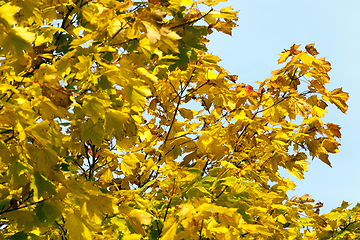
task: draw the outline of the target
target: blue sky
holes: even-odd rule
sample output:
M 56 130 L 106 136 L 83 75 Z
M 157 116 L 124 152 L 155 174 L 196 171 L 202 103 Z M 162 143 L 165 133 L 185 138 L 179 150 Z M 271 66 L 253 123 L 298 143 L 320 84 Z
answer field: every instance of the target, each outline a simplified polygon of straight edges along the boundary
M 320 53 L 320 57 L 324 57 L 331 63 L 330 82 L 326 87 L 330 90 L 340 87 L 350 94 L 348 114 L 343 114 L 333 106 L 328 107 L 328 114 L 322 121 L 338 124 L 342 127 L 342 135 L 340 153 L 330 155 L 331 168 L 317 159 L 311 160 L 304 180 L 298 181 L 294 179 L 297 186 L 294 192 L 289 192 L 289 196 L 308 194 L 317 201 L 325 202 L 321 212 L 325 213 L 338 206 L 345 200 L 354 205 L 360 201 L 360 164 L 358 151 L 360 147 L 358 136 L 360 136 L 360 115 L 359 111 L 360 98 L 358 93 L 360 88 L 359 78 L 360 60 L 360 1 L 356 0 L 320 0 L 314 1 L 306 0 L 300 1 L 278 0 L 274 1 L 262 0 L 229 0 L 220 7 L 230 6 L 239 11 L 239 27 L 234 29 L 232 37 L 221 33 L 214 33 L 210 38 L 209 51 L 218 56 L 222 59 L 221 65 L 232 73 L 239 76 L 239 81 L 256 86 L 255 81 L 261 81 L 269 77 L 271 71 L 281 67 L 277 64 L 278 54 L 295 43 L 300 45 L 302 50 L 308 43 L 315 43 L 315 47 Z

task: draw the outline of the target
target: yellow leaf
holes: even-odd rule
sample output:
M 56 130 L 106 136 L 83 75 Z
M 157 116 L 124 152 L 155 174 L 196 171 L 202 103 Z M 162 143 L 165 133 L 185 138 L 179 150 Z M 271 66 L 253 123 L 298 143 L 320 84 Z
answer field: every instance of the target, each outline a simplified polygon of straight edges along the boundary
M 199 150 L 203 153 L 207 153 L 205 152 L 211 151 L 210 146 L 208 146 L 212 143 L 213 139 L 210 135 L 210 134 L 205 133 L 199 137 L 197 144 L 199 148 Z
M 183 108 L 180 108 L 179 111 L 181 116 L 190 120 L 193 119 L 193 114 L 192 110 Z
M 316 106 L 314 106 L 311 110 L 312 114 L 318 117 L 324 117 L 327 112 L 326 110 Z
M 21 8 L 17 6 L 12 6 L 10 1 L 0 7 L 0 23 L 4 23 L 5 20 L 7 22 L 9 26 L 13 25 L 17 22 L 16 21 L 14 17 L 15 14 L 20 11 Z
M 272 234 L 268 228 L 260 225 L 248 224 L 242 224 L 238 227 L 248 232 L 256 234 L 260 234 L 270 236 L 272 236 Z
M 284 52 L 279 54 L 280 56 L 280 58 L 278 60 L 278 64 L 283 63 L 285 62 L 290 55 L 290 51 L 286 51 Z
M 307 65 L 311 65 L 314 60 L 314 57 L 305 53 L 300 53 L 299 56 L 300 60 L 305 64 Z
M 329 123 L 327 123 L 328 130 L 330 130 L 330 132 L 331 132 L 333 136 L 340 138 L 341 138 L 341 134 L 340 131 L 341 127 L 335 124 Z
M 231 36 L 232 36 L 232 29 L 237 26 L 237 24 L 230 20 L 223 22 L 222 21 L 218 21 L 214 27 L 217 31 L 220 31 Z
M 124 174 L 130 175 L 133 174 L 133 169 L 137 168 L 136 167 L 136 165 L 134 159 L 132 159 L 129 155 L 125 155 L 122 160 L 120 164 L 120 166 L 121 170 L 125 173 Z
M 122 240 L 140 240 L 142 237 L 142 235 L 140 234 L 125 234 L 122 238 Z
M 234 9 L 230 6 L 226 7 L 225 7 L 220 10 L 221 13 L 233 13 L 234 11 Z
M 5 38 L 3 46 L 4 50 L 9 51 L 16 57 L 20 57 L 23 56 L 23 50 L 30 52 L 33 50 L 31 44 L 29 43 L 35 41 L 35 34 L 30 32 L 29 32 L 27 28 L 19 27 L 12 27 L 10 31 L 6 38 Z
M 203 58 L 203 60 L 209 63 L 214 64 L 218 63 L 218 62 L 222 60 L 217 56 L 216 56 L 211 53 L 210 54 L 206 54 Z
M 136 70 L 138 74 L 147 78 L 152 81 L 152 82 L 156 84 L 158 82 L 158 78 L 154 75 L 148 72 L 148 70 L 142 67 L 138 68 Z
M 347 108 L 348 110 L 348 106 L 345 102 L 349 99 L 349 94 L 345 92 L 342 91 L 342 88 L 337 88 L 329 93 L 329 95 L 330 101 L 334 103 L 342 112 L 346 114 Z
M 181 35 L 180 37 L 176 32 L 172 31 L 170 32 L 166 35 L 166 36 L 172 40 L 175 40 L 173 41 L 181 39 Z
M 276 220 L 281 223 L 284 224 L 287 222 L 286 217 L 285 219 L 284 215 L 280 214 L 277 218 L 276 216 Z
M 130 0 L 124 0 L 120 2 L 118 1 L 114 2 L 113 5 L 114 3 L 114 8 L 119 11 L 121 12 L 125 12 L 127 10 L 132 6 L 133 2 Z M 111 0 L 110 2 L 112 2 Z
M 187 214 L 192 212 L 194 210 L 194 206 L 190 204 L 183 204 L 179 205 L 180 210 L 181 208 L 180 215 L 183 216 L 187 215 Z
M 116 33 L 118 37 L 121 34 L 117 34 L 119 30 L 120 30 L 124 23 L 123 23 L 118 19 L 114 19 L 108 27 L 107 29 L 109 33 L 109 34 L 112 38 Z
M 123 93 L 127 100 L 135 105 L 139 107 L 143 107 L 145 103 L 147 97 L 151 95 L 151 91 L 147 86 L 143 85 L 129 85 L 124 88 Z
M 194 0 L 181 0 L 180 2 L 181 6 L 192 6 L 194 4 Z
M 142 210 L 135 209 L 130 212 L 130 216 L 135 218 L 142 224 L 148 225 L 150 224 L 153 217 L 152 215 L 143 210 Z
M 238 11 L 234 11 L 232 7 L 225 7 L 220 10 L 220 13 L 213 11 L 209 14 L 212 17 L 217 18 L 221 18 L 229 20 L 237 20 L 237 15 Z M 227 20 L 226 22 L 228 22 Z
M 309 106 L 307 102 L 300 98 L 294 98 L 292 103 L 294 107 L 295 111 L 296 114 L 300 114 L 300 116 L 306 117 L 308 115 L 309 111 Z
M 74 214 L 69 214 L 71 215 L 67 216 L 65 223 L 65 229 L 67 229 L 71 240 L 88 239 L 92 239 L 92 236 L 90 231 L 86 225 L 84 224 L 83 220 Z
M 90 34 L 85 35 L 83 38 L 77 38 L 73 40 L 72 39 L 71 45 L 74 46 L 79 46 L 83 44 L 88 42 L 89 45 L 89 42 L 88 41 L 92 39 L 92 35 Z
M 248 118 L 246 115 L 245 111 L 241 111 L 240 113 L 235 115 L 233 118 L 234 121 L 243 120 L 247 120 Z
M 337 142 L 333 140 L 328 139 L 324 139 L 323 143 L 322 141 L 322 146 L 329 152 L 334 153 L 339 152 L 338 147 L 340 144 Z
M 280 140 L 286 142 L 288 141 L 289 137 L 286 133 L 282 131 L 280 131 L 276 132 L 276 134 L 275 139 Z
M 237 169 L 237 167 L 230 163 L 226 161 L 221 161 L 221 165 L 225 168 L 230 169 Z
M 332 166 L 329 160 L 328 159 L 329 155 L 328 157 L 328 154 L 320 154 L 319 157 L 319 159 L 332 168 Z
M 111 168 L 107 168 L 107 169 L 100 177 L 99 181 L 105 183 L 111 183 L 113 179 L 113 175 L 111 170 L 109 169 Z
M 284 52 L 280 54 L 280 57 L 278 61 L 279 64 L 285 62 L 289 56 L 294 56 L 302 52 L 296 49 L 298 49 L 300 45 L 293 44 L 290 49 L 290 50 L 285 49 L 285 51 Z
M 25 140 L 26 138 L 26 134 L 21 124 L 18 122 L 15 127 L 15 131 L 18 132 L 19 136 L 18 134 L 19 140 L 20 142 Z
M 143 22 L 144 25 L 146 29 L 147 33 L 147 35 L 146 35 L 148 39 L 149 39 L 151 43 L 156 43 L 159 39 L 160 41 L 161 36 L 160 31 L 159 33 L 158 29 L 154 28 L 155 27 L 151 24 L 147 22 Z
M 144 236 L 146 235 L 146 233 L 143 227 L 136 218 L 130 217 L 129 222 L 131 226 L 135 231 L 135 232 L 139 233 Z
M 318 59 L 313 56 L 308 54 L 304 52 L 302 52 L 296 56 L 304 63 L 304 64 L 309 66 L 313 64 L 313 62 L 318 63 L 316 64 L 320 64 L 322 63 L 321 60 Z
M 164 224 L 162 236 L 161 236 L 160 240 L 171 240 L 176 239 L 176 233 L 178 225 L 178 221 L 177 223 L 174 218 L 170 217 L 172 218 L 168 218 Z
M 225 2 L 228 0 L 201 0 L 197 2 L 199 3 L 203 3 L 207 5 L 208 6 L 214 6 L 220 3 L 221 2 Z

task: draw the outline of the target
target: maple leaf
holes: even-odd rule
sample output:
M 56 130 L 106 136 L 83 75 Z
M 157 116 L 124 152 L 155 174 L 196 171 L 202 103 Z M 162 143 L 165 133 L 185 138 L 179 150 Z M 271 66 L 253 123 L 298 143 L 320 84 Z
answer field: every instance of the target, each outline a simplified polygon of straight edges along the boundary
M 278 64 L 285 62 L 288 58 L 288 57 L 296 55 L 300 53 L 302 51 L 298 50 L 297 49 L 301 46 L 299 45 L 294 44 L 294 46 L 293 44 L 289 50 L 285 49 L 283 50 L 285 51 L 280 54 L 280 58 L 278 60 Z
M 305 46 L 306 51 L 312 55 L 314 56 L 319 54 L 316 49 L 315 50 L 314 44 L 309 44 Z
M 70 98 L 70 97 L 72 94 L 73 93 L 69 90 L 62 87 L 58 85 L 48 84 L 49 83 L 44 83 L 42 86 L 42 95 L 49 98 L 55 105 L 60 106 L 65 108 L 69 107 L 72 103 L 72 101 Z
M 10 3 L 12 2 L 7 2 L 7 3 L 1 6 L 0 7 L 0 23 L 4 24 L 6 27 L 10 27 L 10 26 L 15 24 L 16 22 L 15 18 L 14 17 L 15 14 L 20 11 L 21 8 L 17 6 L 14 6 Z
M 348 106 L 345 102 L 349 99 L 349 94 L 345 92 L 342 91 L 342 88 L 338 88 L 330 92 L 328 98 L 329 96 L 330 101 L 334 103 L 343 113 L 346 113 Z
M 252 86 L 248 85 L 246 87 L 246 93 L 247 95 L 251 95 L 253 92 L 254 91 Z
M 295 184 L 281 175 L 280 167 L 299 179 L 304 178 L 308 163 L 307 157 L 317 158 L 331 167 L 331 153 L 339 152 L 340 126 L 319 120 L 327 114 L 325 101 L 335 104 L 345 114 L 349 95 L 340 88 L 330 91 L 325 86 L 330 80 L 331 65 L 323 58 L 317 58 L 318 53 L 313 44 L 306 45 L 304 52 L 295 44 L 281 54 L 278 63 L 286 62 L 285 66 L 271 73 L 271 77 L 259 83 L 259 87 L 252 84 L 237 83 L 238 78 L 220 65 L 221 58 L 208 52 L 207 45 L 214 29 L 230 35 L 238 20 L 237 13 L 232 7 L 224 7 L 218 12 L 215 7 L 224 0 L 151 0 L 138 3 L 130 0 L 118 1 L 11 1 L 0 2 L 0 112 L 0 236 L 5 239 L 237 239 L 245 237 L 251 239 L 321 239 L 343 236 L 359 238 L 356 222 L 360 207 L 349 208 L 347 203 L 327 214 L 319 215 L 320 205 L 306 195 L 289 199 L 287 191 L 295 189 Z M 198 10 L 209 6 L 214 7 L 204 13 Z M 308 91 L 298 92 L 305 87 Z

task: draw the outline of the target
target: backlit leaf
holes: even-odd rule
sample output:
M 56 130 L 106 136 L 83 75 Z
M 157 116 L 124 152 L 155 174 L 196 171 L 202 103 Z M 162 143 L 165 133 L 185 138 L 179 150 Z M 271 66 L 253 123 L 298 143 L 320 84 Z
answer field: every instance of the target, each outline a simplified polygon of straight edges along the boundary
M 330 91 L 324 85 L 330 81 L 331 64 L 323 58 L 319 58 L 313 43 L 302 49 L 296 43 L 281 53 L 278 63 L 284 63 L 267 78 L 254 83 L 244 82 L 219 64 L 222 59 L 206 50 L 215 30 L 231 35 L 238 22 L 238 11 L 227 5 L 218 5 L 226 0 L 151 0 L 147 1 L 115 0 L 90 1 L 8 0 L 0 3 L 0 239 L 249 239 L 322 239 L 339 238 L 358 239 L 360 204 L 351 207 L 347 202 L 327 214 L 321 213 L 322 202 L 316 203 L 309 195 L 289 197 L 289 192 L 296 187 L 293 181 L 283 176 L 282 168 L 298 179 L 304 178 L 311 158 L 331 166 L 332 153 L 339 152 L 340 126 L 326 122 L 327 103 L 333 103 L 345 114 L 349 95 L 340 88 Z M 258 57 L 259 63 L 267 57 L 255 49 L 252 54 Z M 294 16 L 300 16 L 297 9 L 291 9 Z M 279 30 L 279 37 L 287 33 Z M 255 64 L 250 72 L 259 68 Z
M 15 14 L 20 11 L 21 8 L 17 6 L 12 5 L 11 2 L 7 2 L 7 3 L 1 6 L 0 7 L 0 22 L 2 22 L 2 24 L 5 20 L 7 22 L 8 26 L 14 25 L 16 22 L 15 18 L 14 17 Z
M 28 51 L 32 51 L 32 46 L 29 44 L 35 40 L 35 34 L 28 31 L 28 29 L 21 27 L 15 27 L 13 28 L 12 28 L 7 36 L 4 40 L 4 44 L 3 46 L 6 51 L 10 51 L 15 57 L 22 57 L 23 55 L 23 50 Z
M 57 193 L 56 189 L 53 183 L 40 173 L 39 172 L 35 172 L 34 175 L 34 184 L 33 186 L 34 190 L 34 194 L 39 198 L 43 196 L 54 195 L 58 194 Z M 45 195 L 45 193 L 47 194 L 49 195 Z
M 135 218 L 142 224 L 149 225 L 151 223 L 152 215 L 142 210 L 139 210 L 135 209 L 130 212 L 130 216 Z
M 68 230 L 70 239 L 74 239 L 72 240 L 79 239 L 92 239 L 92 235 L 90 229 L 84 224 L 83 220 L 76 215 L 74 214 L 70 214 L 66 219 L 65 226 L 63 227 Z

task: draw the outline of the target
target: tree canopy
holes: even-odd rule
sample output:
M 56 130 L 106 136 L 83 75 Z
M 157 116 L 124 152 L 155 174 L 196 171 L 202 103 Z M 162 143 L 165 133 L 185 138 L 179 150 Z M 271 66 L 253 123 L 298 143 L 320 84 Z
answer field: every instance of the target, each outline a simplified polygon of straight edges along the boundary
M 349 95 L 340 88 L 329 90 L 324 86 L 329 82 L 330 63 L 319 57 L 314 44 L 307 44 L 303 50 L 295 44 L 281 53 L 278 61 L 280 68 L 271 72 L 271 77 L 251 86 L 244 84 L 219 64 L 220 58 L 208 52 L 206 45 L 213 30 L 231 35 L 232 28 L 237 26 L 237 11 L 229 7 L 217 9 L 217 4 L 227 0 L 150 0 L 146 1 L 116 0 L 1 0 L 0 6 L 0 239 L 240 239 L 346 239 L 359 237 L 360 204 L 350 209 L 347 202 L 327 214 L 320 214 L 322 203 L 316 202 L 307 195 L 289 198 L 286 192 L 295 188 L 295 183 L 280 175 L 279 169 L 283 168 L 298 179 L 302 179 L 309 163 L 308 158 L 317 159 L 330 166 L 329 154 L 339 152 L 340 126 L 322 121 L 328 104 L 333 104 L 342 112 L 346 114 Z

